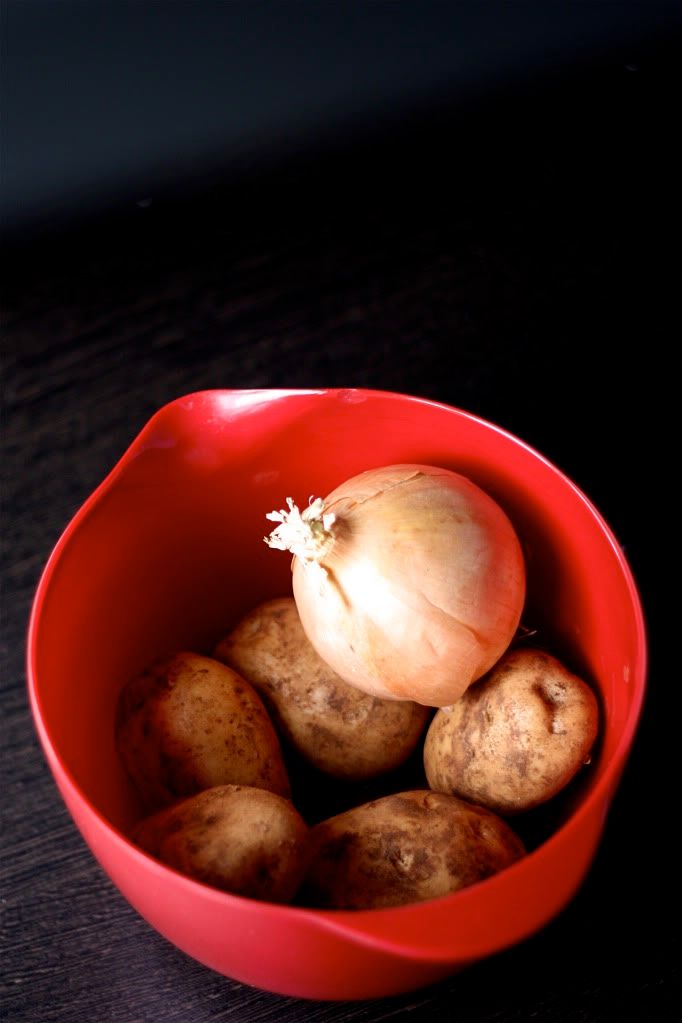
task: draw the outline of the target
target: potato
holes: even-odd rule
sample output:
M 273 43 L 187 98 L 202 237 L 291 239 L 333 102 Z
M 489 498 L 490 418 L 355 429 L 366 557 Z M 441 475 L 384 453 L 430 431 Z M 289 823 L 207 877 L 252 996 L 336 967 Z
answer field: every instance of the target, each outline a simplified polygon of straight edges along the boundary
M 119 753 L 148 810 L 158 809 L 177 799 L 216 785 L 241 784 L 267 789 L 284 796 L 290 795 L 289 783 L 277 735 L 260 698 L 253 688 L 233 670 L 214 660 L 194 653 L 182 652 L 158 662 L 124 688 L 119 701 L 116 736 Z
M 256 899 L 289 903 L 296 893 L 304 871 L 304 855 L 307 830 L 305 823 L 289 801 L 264 789 L 235 785 L 224 785 L 205 790 L 163 810 L 139 824 L 133 834 L 133 840 L 154 857 L 199 881 L 223 890 Z
M 428 783 L 433 790 L 454 794 L 506 815 L 528 810 L 550 799 L 564 787 L 587 761 L 598 731 L 598 708 L 596 699 L 590 688 L 552 656 L 537 649 L 518 649 L 509 653 L 480 681 L 474 685 L 448 710 L 440 709 L 432 721 L 424 744 L 424 762 Z
M 454 892 L 498 872 L 525 855 L 523 844 L 506 823 L 492 813 L 448 795 L 421 790 L 390 795 L 338 815 L 313 827 L 309 834 L 308 867 L 301 891 L 301 901 L 310 906 L 346 909 L 384 908 L 422 901 Z
M 294 598 L 282 598 L 269 601 L 254 609 L 215 647 L 215 656 L 233 667 L 252 683 L 263 697 L 281 734 L 314 766 L 335 777 L 350 780 L 367 779 L 388 771 L 405 761 L 416 746 L 431 710 L 411 702 L 378 699 L 349 686 L 319 657 L 303 631 Z

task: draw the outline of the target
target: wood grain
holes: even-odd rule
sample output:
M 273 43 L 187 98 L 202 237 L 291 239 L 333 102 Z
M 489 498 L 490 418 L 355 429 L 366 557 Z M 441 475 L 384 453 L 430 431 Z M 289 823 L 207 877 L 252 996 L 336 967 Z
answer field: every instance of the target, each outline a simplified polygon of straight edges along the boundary
M 663 690 L 669 671 L 662 591 L 649 549 L 661 517 L 639 484 L 648 446 L 663 425 L 667 341 L 674 333 L 670 213 L 675 163 L 670 140 L 671 72 L 663 55 L 643 56 L 634 75 L 617 60 L 526 96 L 523 104 L 498 99 L 482 110 L 444 110 L 427 126 L 408 125 L 388 138 L 256 173 L 248 179 L 112 212 L 98 221 L 11 240 L 4 294 L 2 753 L 2 1007 L 10 1023 L 166 1023 L 425 1020 L 491 1021 L 660 1021 L 680 1019 L 676 958 L 658 923 L 677 864 L 664 847 L 666 833 L 639 822 L 662 818 L 667 805 L 659 758 L 668 715 Z M 106 879 L 70 822 L 38 747 L 25 698 L 23 658 L 30 603 L 42 567 L 61 530 L 157 407 L 177 396 L 203 387 L 370 386 L 425 395 L 469 409 L 523 436 L 569 472 L 602 509 L 626 547 L 645 599 L 652 637 L 652 687 L 642 728 L 592 872 L 571 906 L 539 936 L 428 990 L 372 1003 L 326 1004 L 279 998 L 219 977 L 185 957 L 147 927 Z M 636 409 L 647 390 L 658 396 L 647 427 Z

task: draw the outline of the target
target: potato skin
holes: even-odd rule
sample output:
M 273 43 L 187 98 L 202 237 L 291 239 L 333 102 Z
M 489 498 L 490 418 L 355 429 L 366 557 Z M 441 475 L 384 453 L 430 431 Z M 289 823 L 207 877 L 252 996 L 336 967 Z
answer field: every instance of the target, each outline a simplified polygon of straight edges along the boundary
M 593 691 L 551 655 L 536 649 L 517 649 L 509 653 L 480 681 L 473 686 L 448 710 L 439 710 L 431 723 L 424 745 L 424 762 L 428 783 L 436 791 L 451 793 L 505 815 L 526 811 L 547 801 L 568 784 L 588 758 L 598 732 L 598 705 Z
M 289 801 L 264 789 L 234 785 L 225 785 L 208 789 L 168 807 L 140 823 L 133 833 L 133 840 L 151 855 L 194 879 L 225 891 L 256 899 L 277 902 L 289 902 L 294 898 L 304 872 L 307 826 Z
M 426 790 L 415 790 L 387 796 L 341 814 L 313 827 L 309 833 L 308 867 L 301 892 L 301 901 L 308 905 L 322 908 L 361 909 L 393 907 L 446 895 L 497 873 L 525 855 L 523 844 L 506 823 L 492 813 L 451 796 Z
M 214 656 L 230 665 L 251 682 L 263 697 L 281 733 L 313 766 L 335 777 L 350 780 L 367 779 L 391 770 L 404 762 L 416 746 L 431 713 L 430 709 L 408 701 L 383 700 L 369 695 L 347 684 L 321 659 L 304 633 L 294 599 L 289 597 L 267 601 L 253 610 L 216 647 Z
M 181 652 L 157 662 L 125 687 L 119 700 L 116 735 L 119 753 L 148 810 L 156 810 L 178 799 L 216 785 L 241 784 L 267 789 L 286 797 L 291 793 L 277 735 L 260 698 L 253 688 L 232 669 L 212 659 L 191 652 Z

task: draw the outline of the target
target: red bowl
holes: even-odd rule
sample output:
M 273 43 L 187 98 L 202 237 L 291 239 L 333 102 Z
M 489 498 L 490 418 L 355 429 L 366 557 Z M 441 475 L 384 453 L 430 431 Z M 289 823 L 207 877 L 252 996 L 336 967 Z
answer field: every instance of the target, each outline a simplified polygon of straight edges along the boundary
M 75 822 L 96 858 L 125 897 L 159 932 L 195 959 L 232 978 L 273 992 L 313 998 L 342 999 L 382 996 L 417 988 L 525 938 L 555 916 L 573 895 L 590 865 L 638 723 L 645 687 L 646 645 L 642 611 L 633 579 L 620 547 L 594 506 L 559 470 L 523 442 L 483 420 L 450 407 L 404 395 L 360 390 L 255 391 L 204 391 L 173 401 L 151 419 L 115 468 L 75 516 L 55 548 L 39 583 L 30 623 L 28 669 L 31 706 L 46 758 Z M 523 540 L 530 581 L 526 619 L 538 624 L 599 692 L 603 717 L 599 753 L 570 798 L 554 830 L 528 856 L 500 874 L 453 895 L 401 908 L 369 911 L 320 911 L 258 902 L 218 891 L 185 877 L 145 855 L 125 837 L 140 811 L 115 751 L 113 729 L 116 700 L 123 683 L 162 652 L 182 648 L 206 650 L 245 612 L 265 598 L 290 592 L 289 559 L 265 548 L 266 513 L 291 495 L 299 502 L 330 491 L 342 480 L 367 468 L 398 462 L 440 464 L 467 474 L 505 506 Z

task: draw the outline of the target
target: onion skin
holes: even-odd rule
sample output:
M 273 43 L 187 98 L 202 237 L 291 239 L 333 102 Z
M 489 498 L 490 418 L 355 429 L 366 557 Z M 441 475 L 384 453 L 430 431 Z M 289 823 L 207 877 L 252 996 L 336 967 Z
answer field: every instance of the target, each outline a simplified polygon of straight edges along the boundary
M 318 653 L 346 682 L 377 697 L 409 700 L 435 707 L 451 705 L 504 654 L 518 627 L 525 597 L 525 567 L 520 542 L 508 517 L 491 497 L 463 476 L 446 469 L 422 465 L 398 465 L 367 471 L 337 487 L 323 502 L 325 514 L 334 518 L 315 558 L 293 557 L 293 591 L 303 628 Z

